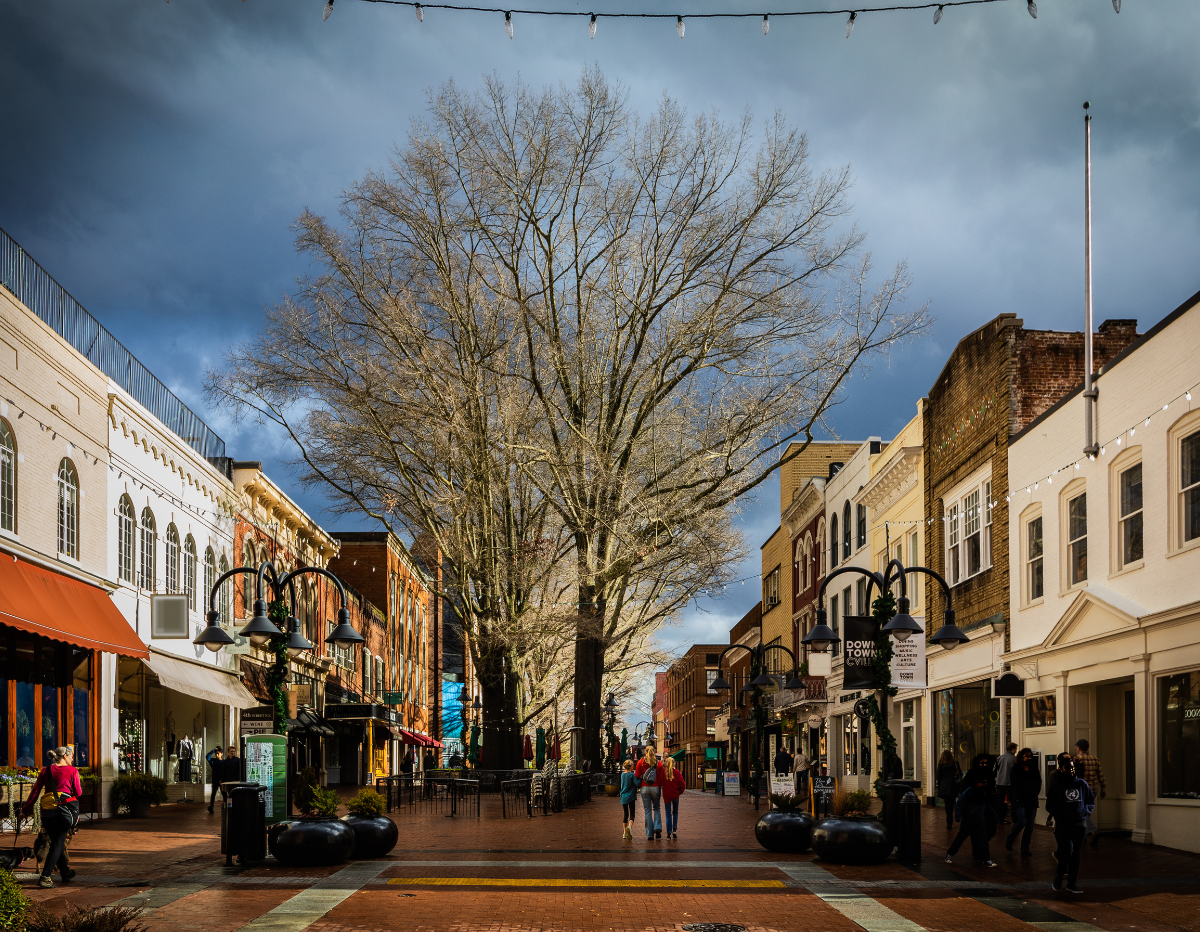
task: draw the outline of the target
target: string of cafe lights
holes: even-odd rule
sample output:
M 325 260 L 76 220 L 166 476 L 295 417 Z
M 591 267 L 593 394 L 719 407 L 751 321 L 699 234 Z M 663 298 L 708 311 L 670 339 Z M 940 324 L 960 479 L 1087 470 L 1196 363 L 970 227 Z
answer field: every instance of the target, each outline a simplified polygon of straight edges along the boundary
M 596 39 L 599 19 L 675 20 L 676 33 L 680 39 L 685 38 L 687 19 L 707 20 L 744 19 L 759 20 L 764 37 L 769 33 L 772 15 L 777 19 L 801 17 L 849 15 L 845 25 L 845 38 L 849 38 L 860 15 L 870 13 L 933 10 L 933 24 L 939 24 L 947 8 L 1005 2 L 1009 0 L 957 0 L 903 5 L 776 12 L 649 13 L 645 12 L 606 12 L 601 14 L 579 11 L 518 9 L 441 3 L 422 3 L 415 0 L 359 0 L 364 2 L 412 8 L 418 22 L 424 23 L 426 11 L 438 10 L 503 15 L 504 28 L 509 39 L 515 39 L 514 16 L 587 18 L 589 39 Z M 326 0 L 322 14 L 323 21 L 328 20 L 333 11 L 335 0 Z M 1035 0 L 1025 0 L 1027 12 L 1032 18 L 1037 19 L 1038 9 Z M 1120 13 L 1122 0 L 1111 0 L 1115 12 Z

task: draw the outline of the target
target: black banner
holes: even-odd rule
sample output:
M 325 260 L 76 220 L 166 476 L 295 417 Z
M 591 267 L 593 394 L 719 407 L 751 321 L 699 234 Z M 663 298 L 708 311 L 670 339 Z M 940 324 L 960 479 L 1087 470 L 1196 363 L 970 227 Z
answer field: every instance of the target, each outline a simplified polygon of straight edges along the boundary
M 842 688 L 848 690 L 865 688 L 875 689 L 875 674 L 872 665 L 877 653 L 875 641 L 879 628 L 879 622 L 868 616 L 844 616 L 843 621 L 843 635 L 844 667 Z

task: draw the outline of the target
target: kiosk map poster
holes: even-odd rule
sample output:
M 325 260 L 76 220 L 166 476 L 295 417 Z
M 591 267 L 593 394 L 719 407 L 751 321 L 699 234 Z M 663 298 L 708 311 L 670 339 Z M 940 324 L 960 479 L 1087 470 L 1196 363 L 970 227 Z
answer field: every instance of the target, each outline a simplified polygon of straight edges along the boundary
M 285 736 L 270 734 L 262 734 L 245 737 L 245 765 L 247 782 L 256 783 L 265 788 L 265 821 L 268 825 L 286 820 L 287 798 L 286 776 L 287 754 L 287 740 Z

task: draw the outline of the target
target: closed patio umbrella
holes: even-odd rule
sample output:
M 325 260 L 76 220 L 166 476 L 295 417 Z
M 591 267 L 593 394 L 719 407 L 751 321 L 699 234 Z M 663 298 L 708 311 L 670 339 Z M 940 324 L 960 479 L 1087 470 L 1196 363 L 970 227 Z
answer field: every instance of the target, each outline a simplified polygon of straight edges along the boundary
M 527 733 L 524 737 L 523 750 L 523 760 L 528 761 L 533 760 L 534 758 L 533 748 L 531 738 Z
M 544 728 L 539 726 L 536 732 L 536 744 L 535 767 L 539 771 L 544 767 L 546 758 L 546 733 Z

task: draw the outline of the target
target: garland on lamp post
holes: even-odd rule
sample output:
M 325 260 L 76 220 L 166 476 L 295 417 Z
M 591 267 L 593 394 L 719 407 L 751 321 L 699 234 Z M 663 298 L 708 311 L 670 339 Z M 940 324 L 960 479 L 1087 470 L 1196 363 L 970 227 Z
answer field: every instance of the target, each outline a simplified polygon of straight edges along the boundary
M 891 636 L 884 631 L 884 627 L 896 614 L 896 600 L 890 591 L 884 590 L 872 604 L 872 616 L 880 624 L 875 636 L 875 655 L 872 660 L 875 693 L 867 699 L 870 715 L 882 753 L 882 766 L 873 784 L 877 795 L 882 798 L 883 784 L 886 780 L 896 756 L 897 742 L 892 732 L 879 700 L 881 696 L 892 697 L 899 691 L 891 682 L 891 664 L 894 654 L 894 647 Z
M 269 643 L 268 648 L 273 655 L 273 661 L 266 674 L 266 681 L 274 715 L 274 728 L 276 734 L 287 735 L 289 714 L 286 686 L 289 674 L 289 655 L 287 641 L 283 638 L 274 638 Z M 268 619 L 282 630 L 287 630 L 288 616 L 288 604 L 286 599 L 280 598 L 268 602 Z

